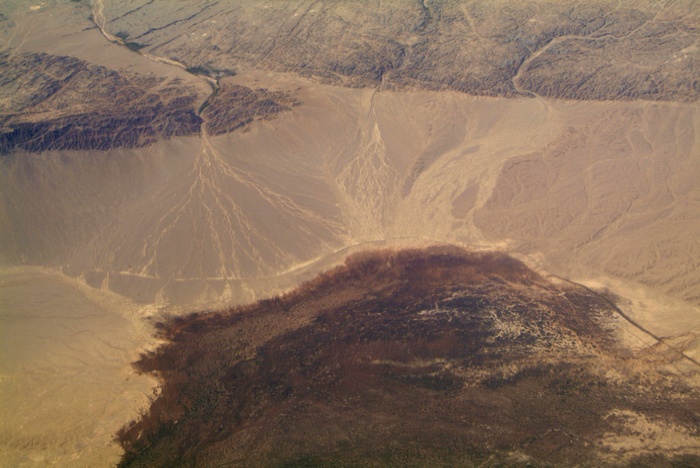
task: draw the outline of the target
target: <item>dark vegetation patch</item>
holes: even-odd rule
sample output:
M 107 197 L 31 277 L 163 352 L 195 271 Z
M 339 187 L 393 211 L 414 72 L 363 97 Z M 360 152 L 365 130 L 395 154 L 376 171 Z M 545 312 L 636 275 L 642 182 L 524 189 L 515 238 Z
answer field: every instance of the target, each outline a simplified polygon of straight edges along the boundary
M 121 466 L 225 465 L 264 466 L 444 466 L 485 464 L 526 465 L 599 465 L 606 450 L 601 441 L 605 433 L 625 434 L 626 426 L 610 416 L 614 410 L 633 411 L 691 429 L 693 413 L 700 405 L 699 391 L 649 369 L 633 370 L 627 363 L 628 355 L 619 349 L 607 324 L 616 311 L 607 300 L 584 288 L 567 284 L 554 284 L 507 255 L 492 253 L 470 253 L 454 248 L 438 247 L 420 251 L 378 251 L 351 256 L 341 265 L 287 294 L 243 307 L 176 318 L 159 325 L 159 335 L 168 343 L 141 358 L 136 368 L 163 378 L 162 391 L 145 415 L 120 431 L 117 438 L 126 451 Z M 658 451 L 641 460 L 672 460 Z M 673 460 L 694 460 L 676 453 Z M 612 370 L 618 377 L 612 380 L 607 373 Z
M 236 71 L 229 69 L 220 69 L 212 66 L 206 65 L 208 66 L 195 66 L 187 67 L 186 70 L 190 73 L 197 75 L 202 75 L 216 79 L 220 79 L 225 77 L 236 76 Z
M 129 42 L 124 42 L 124 45 L 130 50 L 136 52 L 143 48 L 147 46 L 147 44 L 137 43 L 139 42 L 127 41 Z

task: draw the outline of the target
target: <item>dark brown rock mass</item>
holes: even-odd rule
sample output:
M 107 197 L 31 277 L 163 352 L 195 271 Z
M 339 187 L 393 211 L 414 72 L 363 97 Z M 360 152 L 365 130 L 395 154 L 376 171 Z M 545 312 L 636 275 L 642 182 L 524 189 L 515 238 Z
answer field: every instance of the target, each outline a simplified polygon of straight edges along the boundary
M 199 133 L 201 119 L 196 113 L 195 105 L 198 98 L 195 91 L 182 85 L 176 79 L 169 82 L 150 76 L 121 73 L 71 57 L 24 53 L 12 56 L 6 53 L 0 56 L 0 96 L 6 98 L 0 108 L 0 154 L 16 150 L 35 152 L 51 150 L 80 150 L 139 147 L 151 144 L 161 138 Z
M 244 127 L 257 120 L 269 119 L 275 114 L 289 110 L 300 103 L 286 93 L 270 91 L 265 89 L 252 89 L 239 85 L 223 84 L 204 106 L 201 113 L 202 117 L 206 120 L 207 130 L 211 136 L 231 132 Z
M 608 300 L 580 286 L 547 280 L 505 254 L 469 253 L 454 248 L 432 248 L 425 251 L 376 252 L 352 256 L 342 265 L 286 295 L 242 308 L 175 319 L 162 325 L 159 332 L 169 342 L 140 360 L 137 368 L 163 378 L 162 390 L 143 419 L 120 431 L 119 440 L 126 450 L 122 466 L 444 466 L 485 464 L 494 465 L 601 465 L 614 450 L 608 438 L 635 434 L 629 419 L 658 421 L 685 434 L 698 435 L 698 392 L 672 377 L 629 365 L 631 356 L 616 344 L 609 324 L 618 312 Z M 639 459 L 667 462 L 676 455 L 693 464 L 700 460 L 692 454 L 645 451 Z
M 71 57 L 24 53 L 13 55 L 4 52 L 0 57 L 0 99 L 0 155 L 19 150 L 37 152 L 53 150 L 105 150 L 113 148 L 130 148 L 146 146 L 170 137 L 198 134 L 205 120 L 210 134 L 215 135 L 241 129 L 256 120 L 266 119 L 299 103 L 285 93 L 225 84 L 215 90 L 198 112 L 197 104 L 200 99 L 195 90 L 182 84 L 177 78 L 168 80 L 156 77 L 115 71 Z

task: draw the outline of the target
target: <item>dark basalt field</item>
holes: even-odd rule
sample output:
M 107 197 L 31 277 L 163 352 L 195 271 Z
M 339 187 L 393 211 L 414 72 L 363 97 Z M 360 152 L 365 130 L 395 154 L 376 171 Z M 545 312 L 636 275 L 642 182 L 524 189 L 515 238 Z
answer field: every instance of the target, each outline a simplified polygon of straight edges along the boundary
M 122 466 L 336 466 L 559 465 L 641 464 L 690 466 L 700 461 L 681 446 L 676 451 L 659 453 L 643 439 L 651 434 L 640 430 L 639 422 L 690 437 L 698 437 L 700 393 L 672 375 L 658 373 L 651 363 L 630 354 L 617 344 L 614 328 L 619 312 L 609 300 L 581 286 L 546 279 L 505 254 L 467 252 L 456 248 L 438 247 L 425 250 L 379 251 L 350 256 L 345 263 L 285 295 L 240 308 L 175 318 L 158 326 L 165 344 L 136 363 L 138 370 L 160 376 L 163 386 L 142 418 L 121 430 L 117 437 L 125 450 Z M 647 447 L 636 452 L 631 443 L 621 452 L 613 438 L 631 436 Z

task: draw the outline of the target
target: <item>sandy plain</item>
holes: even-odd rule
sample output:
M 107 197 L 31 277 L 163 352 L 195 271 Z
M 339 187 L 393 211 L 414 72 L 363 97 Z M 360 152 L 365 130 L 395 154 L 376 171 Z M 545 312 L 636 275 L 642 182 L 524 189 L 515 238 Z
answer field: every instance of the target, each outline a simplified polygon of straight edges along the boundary
M 145 310 L 116 295 L 94 291 L 78 281 L 41 268 L 11 268 L 0 272 L 0 318 L 2 325 L 0 332 L 2 360 L 0 367 L 0 465 L 5 466 L 77 466 L 115 465 L 122 451 L 113 442 L 114 432 L 134 417 L 147 406 L 156 382 L 152 377 L 136 374 L 130 364 L 142 351 L 154 345 L 151 329 L 143 320 Z

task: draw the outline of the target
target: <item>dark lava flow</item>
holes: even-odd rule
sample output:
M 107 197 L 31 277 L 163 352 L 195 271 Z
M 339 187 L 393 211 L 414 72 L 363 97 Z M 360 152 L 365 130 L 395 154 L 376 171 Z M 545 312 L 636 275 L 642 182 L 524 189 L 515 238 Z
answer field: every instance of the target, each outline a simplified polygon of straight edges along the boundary
M 379 251 L 354 255 L 341 265 L 283 296 L 234 309 L 175 318 L 159 326 L 159 334 L 168 342 L 136 363 L 139 370 L 160 376 L 163 388 L 142 419 L 121 430 L 117 438 L 126 451 L 122 466 L 271 466 L 462 465 L 599 465 L 603 463 L 697 464 L 700 459 L 682 450 L 667 454 L 653 449 L 621 454 L 609 443 L 610 433 L 621 437 L 635 434 L 630 414 L 698 436 L 700 394 L 677 376 L 659 373 L 647 362 L 618 345 L 614 337 L 615 308 L 606 299 L 580 286 L 547 280 L 504 253 L 470 253 L 456 248 L 438 247 L 425 250 Z

